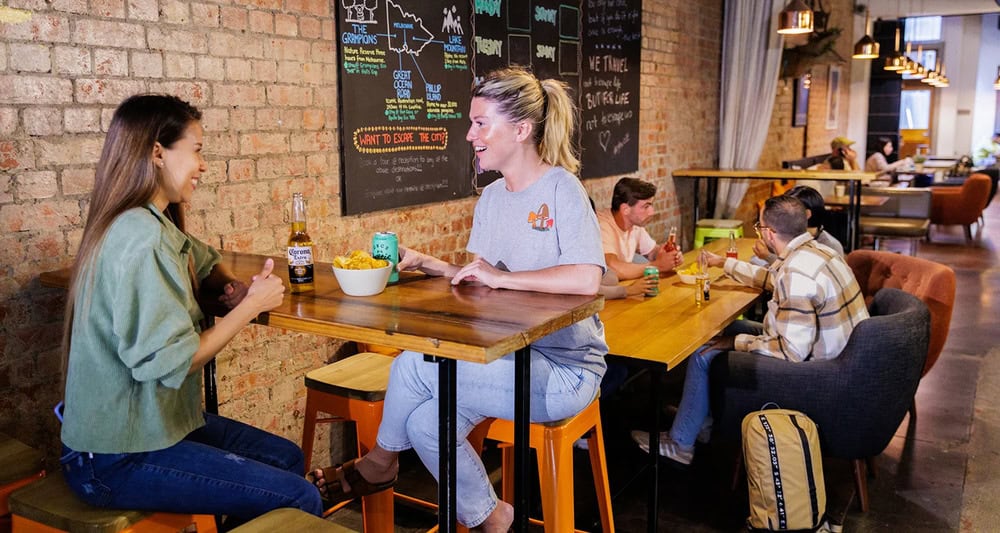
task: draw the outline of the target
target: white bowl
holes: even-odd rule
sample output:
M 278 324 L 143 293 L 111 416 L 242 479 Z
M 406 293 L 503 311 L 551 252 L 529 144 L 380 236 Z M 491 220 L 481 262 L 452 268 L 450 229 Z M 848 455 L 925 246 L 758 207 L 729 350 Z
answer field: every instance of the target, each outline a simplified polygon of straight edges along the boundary
M 379 294 L 383 291 L 390 276 L 393 268 L 392 264 L 385 267 L 373 269 L 343 269 L 335 267 L 332 268 L 339 285 L 346 294 L 353 296 L 367 296 Z
M 696 283 L 696 276 L 692 274 L 688 274 L 678 273 L 681 281 L 686 284 L 692 285 Z

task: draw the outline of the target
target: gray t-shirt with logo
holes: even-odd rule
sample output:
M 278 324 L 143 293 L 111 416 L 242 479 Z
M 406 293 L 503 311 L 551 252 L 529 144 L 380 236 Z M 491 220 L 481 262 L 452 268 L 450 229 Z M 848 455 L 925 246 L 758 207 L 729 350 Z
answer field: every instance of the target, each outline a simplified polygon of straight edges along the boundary
M 591 264 L 606 268 L 598 223 L 586 192 L 577 177 L 560 167 L 553 167 L 536 182 L 523 191 L 513 192 L 507 190 L 505 180 L 500 179 L 486 187 L 476 206 L 471 234 L 467 250 L 492 264 L 513 272 L 539 270 L 557 265 Z M 604 326 L 596 315 L 559 330 L 534 342 L 532 348 L 557 363 L 586 369 L 602 376 L 606 367 L 604 356 L 608 350 L 604 337 Z

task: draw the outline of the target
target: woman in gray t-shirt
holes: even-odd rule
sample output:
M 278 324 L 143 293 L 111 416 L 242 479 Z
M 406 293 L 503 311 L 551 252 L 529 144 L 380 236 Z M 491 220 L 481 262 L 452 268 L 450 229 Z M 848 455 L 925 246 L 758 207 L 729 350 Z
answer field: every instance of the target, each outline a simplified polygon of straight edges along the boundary
M 451 277 L 454 284 L 469 280 L 497 288 L 565 294 L 597 294 L 605 267 L 598 222 L 576 173 L 580 164 L 572 149 L 575 109 L 564 83 L 552 79 L 540 81 L 523 69 L 506 69 L 492 73 L 474 89 L 469 115 L 471 123 L 467 136 L 483 169 L 499 171 L 505 177 L 487 186 L 476 206 L 468 249 L 476 258 L 463 268 L 401 246 L 400 269 Z M 421 353 L 404 352 L 394 361 L 375 450 L 339 469 L 313 472 L 318 486 L 324 491 L 327 480 L 341 479 L 339 490 L 331 483 L 328 496 L 335 501 L 390 487 L 398 470 L 397 453 L 413 447 L 433 475 L 438 473 L 438 365 L 424 361 Z M 457 411 L 459 448 L 457 452 L 457 517 L 462 524 L 488 532 L 507 531 L 513 520 L 513 507 L 497 499 L 482 462 L 465 438 L 475 425 L 487 417 L 513 419 L 514 377 L 513 354 L 488 364 L 457 362 Z M 540 422 L 557 420 L 577 414 L 595 398 L 604 372 L 607 349 L 602 323 L 596 315 L 544 337 L 531 345 L 531 420 Z

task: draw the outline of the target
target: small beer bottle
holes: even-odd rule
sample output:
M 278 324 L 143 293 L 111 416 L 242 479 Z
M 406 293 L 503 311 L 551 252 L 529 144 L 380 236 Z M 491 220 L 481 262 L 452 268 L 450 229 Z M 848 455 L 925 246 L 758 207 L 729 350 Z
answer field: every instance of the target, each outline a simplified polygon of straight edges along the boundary
M 299 293 L 314 290 L 313 242 L 307 232 L 306 224 L 306 203 L 301 193 L 293 193 L 291 227 L 287 250 L 289 275 L 290 292 Z
M 729 231 L 729 246 L 726 252 L 726 258 L 738 258 L 738 249 L 737 249 L 735 233 L 734 231 Z
M 667 242 L 665 248 L 666 251 L 673 251 L 677 249 L 676 238 L 677 230 L 677 226 L 672 226 L 669 232 Z

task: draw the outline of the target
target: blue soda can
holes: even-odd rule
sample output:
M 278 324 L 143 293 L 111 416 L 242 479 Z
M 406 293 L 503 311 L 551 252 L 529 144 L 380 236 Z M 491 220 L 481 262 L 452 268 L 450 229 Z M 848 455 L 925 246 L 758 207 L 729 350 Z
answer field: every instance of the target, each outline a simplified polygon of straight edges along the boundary
M 648 266 L 644 268 L 643 275 L 644 278 L 652 278 L 659 279 L 659 271 L 657 267 L 653 266 Z M 654 296 L 658 295 L 658 285 L 649 290 L 646 294 L 648 296 Z
M 399 262 L 398 243 L 398 238 L 396 234 L 392 232 L 378 232 L 373 236 L 372 243 L 372 250 L 371 254 L 373 258 L 386 260 L 391 262 L 393 268 L 388 282 L 396 282 L 399 278 L 397 266 Z

